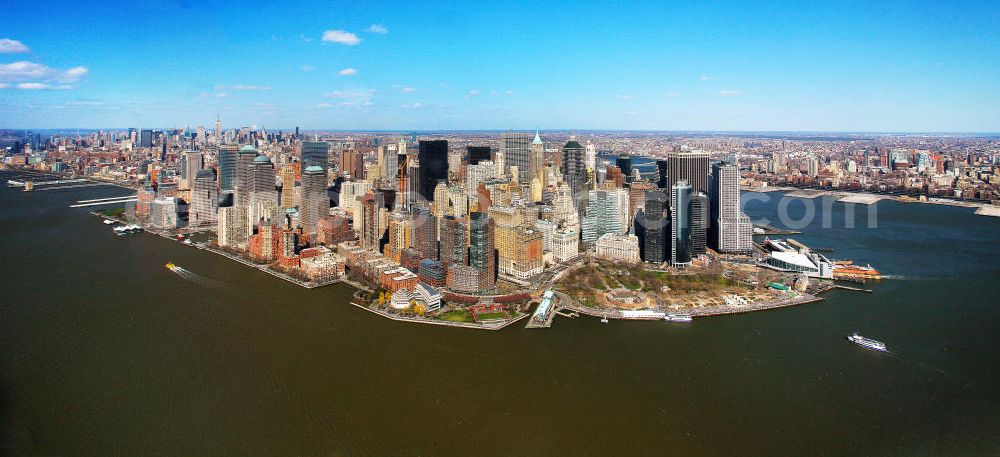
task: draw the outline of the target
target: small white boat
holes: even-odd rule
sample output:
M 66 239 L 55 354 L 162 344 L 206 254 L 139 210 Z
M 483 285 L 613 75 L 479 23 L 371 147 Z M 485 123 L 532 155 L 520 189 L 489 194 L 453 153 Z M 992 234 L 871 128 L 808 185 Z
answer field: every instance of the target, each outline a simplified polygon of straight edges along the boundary
M 102 222 L 106 225 L 112 225 L 116 222 L 115 221 L 107 219 L 106 219 Z
M 605 324 L 609 322 L 609 321 L 607 317 L 608 316 L 604 316 L 600 321 L 600 322 Z

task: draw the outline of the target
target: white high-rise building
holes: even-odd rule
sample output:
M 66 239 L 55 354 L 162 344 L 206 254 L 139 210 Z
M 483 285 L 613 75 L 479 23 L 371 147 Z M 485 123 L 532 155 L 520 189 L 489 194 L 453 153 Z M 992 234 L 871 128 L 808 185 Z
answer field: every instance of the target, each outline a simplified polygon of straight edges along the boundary
M 585 162 L 588 170 L 596 170 L 596 147 L 589 139 L 585 146 Z
M 752 232 L 753 227 L 749 218 L 742 213 L 740 204 L 739 169 L 736 165 L 723 163 L 713 166 L 713 184 L 710 197 L 711 217 L 715 223 L 714 232 L 711 237 L 718 252 L 723 253 L 749 253 L 753 251 Z

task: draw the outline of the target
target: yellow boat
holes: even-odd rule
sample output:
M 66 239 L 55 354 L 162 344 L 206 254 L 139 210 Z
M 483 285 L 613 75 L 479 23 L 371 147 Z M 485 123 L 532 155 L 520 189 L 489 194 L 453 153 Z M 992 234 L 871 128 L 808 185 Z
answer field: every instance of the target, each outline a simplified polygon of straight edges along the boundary
M 167 263 L 165 264 L 165 268 L 172 271 L 174 270 L 176 266 L 175 264 L 171 262 L 172 263 Z

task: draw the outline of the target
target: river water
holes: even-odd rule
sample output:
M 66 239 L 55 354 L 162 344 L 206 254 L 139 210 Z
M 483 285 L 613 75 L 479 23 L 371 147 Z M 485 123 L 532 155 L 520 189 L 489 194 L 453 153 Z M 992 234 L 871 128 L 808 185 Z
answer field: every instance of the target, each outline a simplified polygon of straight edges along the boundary
M 524 330 L 520 325 L 497 332 L 416 325 L 385 320 L 349 305 L 350 289 L 340 286 L 306 290 L 218 256 L 149 234 L 117 237 L 85 208 L 67 209 L 74 200 L 124 195 L 124 189 L 108 188 L 26 192 L 0 188 L 0 278 L 0 447 L 5 455 L 665 455 L 971 455 L 1000 453 L 1000 333 L 995 325 L 1000 294 L 1000 219 L 977 216 L 965 208 L 879 202 L 876 229 L 860 218 L 853 230 L 843 226 L 843 204 L 832 204 L 831 229 L 817 219 L 797 239 L 815 247 L 834 248 L 831 256 L 869 263 L 897 279 L 884 280 L 872 294 L 834 290 L 821 302 L 766 312 L 700 319 L 689 325 L 654 322 L 598 322 L 597 318 L 558 319 L 549 330 Z M 877 354 L 847 343 L 843 337 L 854 330 L 886 342 L 893 353 Z M 747 202 L 749 215 L 777 219 L 778 199 Z M 171 260 L 190 273 L 179 275 L 163 268 Z M 788 208 L 793 217 L 803 210 L 802 200 Z

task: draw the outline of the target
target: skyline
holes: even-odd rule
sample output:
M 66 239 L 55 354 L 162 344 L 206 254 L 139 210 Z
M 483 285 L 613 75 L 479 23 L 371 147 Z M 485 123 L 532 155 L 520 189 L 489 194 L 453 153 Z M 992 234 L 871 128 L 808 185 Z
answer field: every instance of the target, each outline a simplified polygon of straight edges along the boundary
M 1000 132 L 1000 90 L 994 82 L 1000 67 L 1000 32 L 989 27 L 1000 19 L 1000 6 L 981 1 L 955 8 L 928 2 L 841 6 L 834 1 L 807 5 L 756 5 L 752 10 L 725 2 L 688 6 L 648 4 L 630 8 L 562 3 L 540 6 L 501 4 L 465 6 L 458 4 L 412 5 L 387 2 L 356 4 L 301 2 L 288 6 L 219 2 L 197 8 L 184 2 L 167 5 L 129 7 L 119 1 L 86 6 L 51 1 L 42 6 L 15 1 L 8 9 L 5 31 L 0 34 L 0 129 L 208 126 L 220 115 L 225 125 L 255 125 L 269 129 L 344 130 L 543 130 L 782 132 Z

